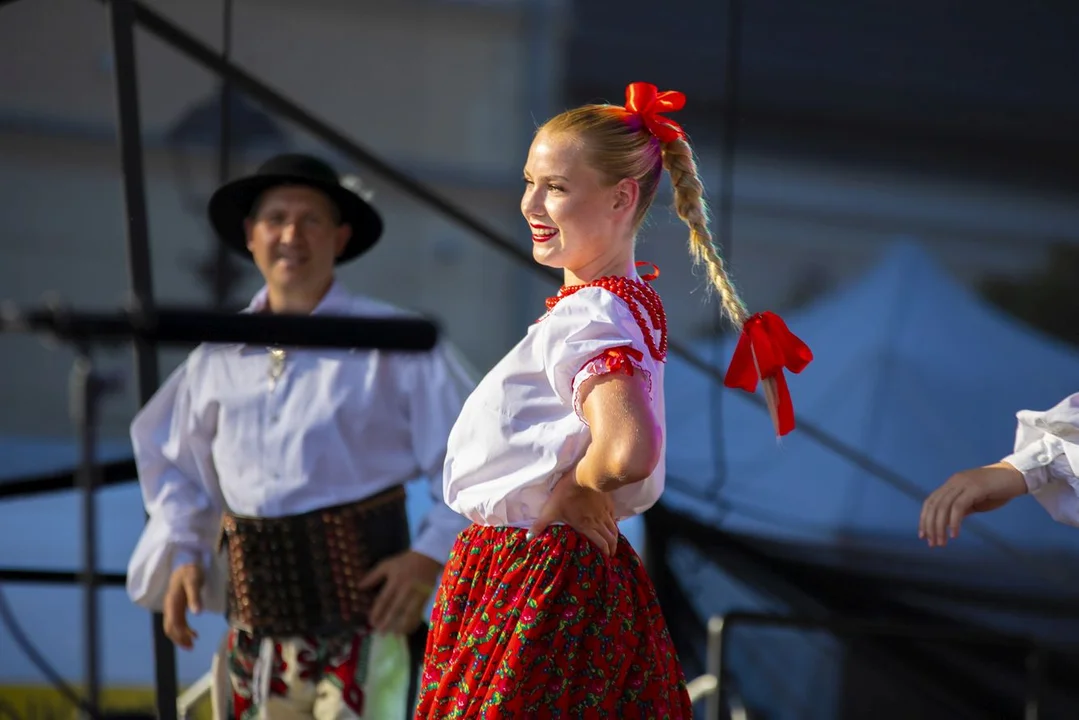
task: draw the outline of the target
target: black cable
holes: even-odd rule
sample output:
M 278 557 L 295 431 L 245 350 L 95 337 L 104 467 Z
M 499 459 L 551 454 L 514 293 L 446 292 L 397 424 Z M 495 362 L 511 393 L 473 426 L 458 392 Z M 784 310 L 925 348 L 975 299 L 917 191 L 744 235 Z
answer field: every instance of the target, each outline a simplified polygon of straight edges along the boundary
M 71 703 L 84 712 L 93 720 L 103 720 L 100 712 L 80 697 L 76 691 L 70 686 L 48 662 L 31 642 L 17 620 L 8 602 L 2 587 L 0 587 L 0 620 L 17 645 L 37 670 L 43 674 L 53 687 Z
M 222 75 L 220 87 L 220 103 L 218 163 L 218 185 L 223 186 L 230 179 L 232 120 L 234 98 L 238 99 L 238 95 L 232 90 L 228 75 Z M 233 255 L 225 243 L 215 242 L 216 255 L 214 259 L 213 284 L 214 306 L 222 309 L 227 306 L 233 289 L 229 270 L 231 266 Z M 233 0 L 224 0 L 222 10 L 222 59 L 227 62 L 231 60 Z
M 737 141 L 739 94 L 738 90 L 739 66 L 741 55 L 741 20 L 742 10 L 740 0 L 727 0 L 727 49 L 725 67 L 721 164 L 717 249 L 729 271 L 734 246 L 733 227 L 733 200 L 734 172 Z M 714 472 L 711 494 L 718 498 L 727 481 L 725 442 L 723 431 L 723 398 L 727 389 L 722 383 L 711 383 L 710 421 Z M 714 315 L 712 355 L 712 364 L 717 367 L 721 366 L 720 355 L 725 348 L 722 341 L 725 331 L 722 309 Z

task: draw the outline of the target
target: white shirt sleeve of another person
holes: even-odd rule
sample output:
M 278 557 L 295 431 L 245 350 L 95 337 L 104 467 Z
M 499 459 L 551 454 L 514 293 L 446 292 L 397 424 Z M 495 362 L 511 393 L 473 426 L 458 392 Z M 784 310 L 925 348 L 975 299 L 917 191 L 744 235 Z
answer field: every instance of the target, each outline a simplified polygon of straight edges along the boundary
M 210 496 L 205 478 L 214 476 L 211 453 L 212 431 L 200 424 L 192 408 L 188 372 L 191 361 L 190 357 L 167 380 L 133 420 L 130 431 L 136 465 L 145 508 L 149 517 L 128 566 L 127 591 L 134 603 L 160 612 L 172 571 L 184 563 L 199 563 L 209 574 L 204 588 L 203 606 L 210 611 L 224 612 L 224 596 L 215 592 L 210 571 L 223 510 Z
M 1002 460 L 1017 468 L 1024 476 L 1029 491 L 1056 521 L 1079 527 L 1079 393 L 1075 393 L 1047 411 L 1024 410 L 1017 413 L 1018 424 L 1014 452 Z
M 408 413 L 416 462 L 428 482 L 432 507 L 419 524 L 412 549 L 443 564 L 447 561 L 457 535 L 469 525 L 469 521 L 448 507 L 443 496 L 443 465 L 445 460 L 447 439 L 465 400 L 476 385 L 451 347 L 443 342 L 430 352 L 413 356 L 404 374 L 404 390 L 408 400 Z

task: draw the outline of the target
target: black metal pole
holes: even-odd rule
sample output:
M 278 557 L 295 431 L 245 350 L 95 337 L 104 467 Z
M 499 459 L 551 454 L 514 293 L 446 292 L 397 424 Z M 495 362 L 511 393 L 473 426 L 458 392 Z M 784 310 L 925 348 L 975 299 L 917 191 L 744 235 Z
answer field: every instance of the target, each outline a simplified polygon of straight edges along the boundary
M 218 182 L 222 185 L 229 180 L 230 168 L 231 144 L 232 92 L 230 78 L 226 75 L 221 75 L 219 154 L 218 152 Z M 221 308 L 226 306 L 230 298 L 232 287 L 232 253 L 224 243 L 216 242 L 216 248 L 214 272 L 214 301 L 216 307 Z M 223 0 L 222 36 L 222 59 L 226 62 L 230 61 L 232 33 L 232 0 Z
M 82 556 L 82 572 L 79 578 L 84 590 L 84 669 L 86 680 L 86 702 L 94 712 L 100 714 L 100 691 L 101 687 L 100 666 L 100 623 L 98 590 L 103 578 L 98 572 L 97 553 L 97 530 L 96 493 L 101 484 L 101 470 L 96 457 L 96 450 L 100 401 L 105 394 L 116 391 L 121 386 L 119 380 L 106 378 L 97 373 L 94 367 L 88 343 L 76 344 L 77 356 L 71 372 L 70 413 L 77 432 L 80 454 L 77 482 L 81 498 L 81 518 L 83 531 Z
M 877 638 L 901 638 L 926 642 L 956 643 L 1030 649 L 1031 641 L 1024 637 L 1005 634 L 987 628 L 905 622 L 886 619 L 864 619 L 833 615 L 818 617 L 783 615 L 775 613 L 744 611 L 734 611 L 724 615 L 724 628 L 729 639 L 734 624 L 808 630 L 821 630 L 844 636 L 865 636 Z
M 231 115 L 231 83 L 228 75 L 221 75 L 221 106 L 218 169 L 218 182 L 224 184 L 229 179 L 230 167 Z M 231 54 L 232 34 L 232 13 L 233 5 L 232 0 L 223 0 L 222 36 L 222 58 L 225 62 L 229 62 Z
M 0 583 L 21 583 L 37 585 L 76 585 L 82 582 L 83 573 L 72 571 L 45 570 L 20 568 L 0 567 Z M 122 573 L 111 573 L 95 572 L 94 577 L 98 587 L 116 587 L 123 588 L 126 583 L 126 575 Z
M 144 182 L 143 159 L 134 34 L 135 8 L 130 0 L 110 0 L 109 10 L 113 47 L 119 139 L 127 221 L 127 245 L 129 280 L 134 301 L 141 309 L 150 310 L 153 306 L 152 279 Z M 176 720 L 177 679 L 175 649 L 164 633 L 161 615 L 155 613 L 152 618 L 155 670 L 155 700 L 158 720 Z M 159 385 L 159 373 L 156 349 L 144 341 L 135 341 L 134 349 L 139 405 L 146 404 Z
M 119 345 L 131 341 L 147 343 L 151 346 L 172 345 L 194 346 L 203 343 L 274 345 L 293 347 L 367 349 L 425 352 L 436 346 L 439 332 L 437 324 L 424 318 L 364 317 L 337 315 L 302 315 L 246 313 L 158 306 L 150 314 L 128 309 L 118 312 L 87 312 L 47 309 L 22 310 L 9 303 L 0 313 L 0 332 L 34 332 L 77 343 L 93 343 L 99 345 Z
M 1043 657 L 1039 648 L 1033 647 L 1028 652 L 1026 659 L 1026 696 L 1024 706 L 1024 720 L 1038 720 L 1040 713 L 1040 704 L 1039 700 L 1043 669 L 1042 665 Z
M 707 713 L 709 717 L 719 718 L 727 704 L 728 696 L 725 679 L 729 658 L 728 646 L 731 629 L 729 618 L 724 618 L 714 640 L 716 647 L 710 647 L 708 652 L 715 654 L 708 659 L 715 666 L 711 669 L 715 674 L 717 685 L 715 696 L 709 699 Z
M 716 245 L 728 268 L 733 254 L 733 202 L 739 107 L 739 85 L 741 50 L 742 10 L 741 0 L 728 0 L 726 22 L 727 26 L 721 156 L 721 182 L 719 190 L 719 207 Z M 727 391 L 721 383 L 710 383 L 711 396 L 709 426 L 710 443 L 713 455 L 713 470 L 715 474 L 710 492 L 713 497 L 718 497 L 727 482 L 727 464 L 723 428 L 723 399 Z M 712 364 L 716 367 L 722 367 L 723 362 L 720 354 L 723 349 L 722 338 L 726 330 L 722 310 L 718 308 L 713 318 L 714 336 Z
M 742 47 L 742 19 L 743 11 L 741 0 L 728 0 L 726 21 L 727 27 L 723 112 L 723 134 L 722 139 L 720 204 L 719 213 L 719 245 L 727 259 L 731 256 L 733 244 L 733 203 L 734 173 L 739 126 L 740 94 L 739 82 Z
M 77 429 L 80 452 L 78 478 L 81 500 L 81 516 L 83 535 L 81 580 L 84 596 L 84 644 L 83 648 L 86 704 L 96 713 L 100 713 L 100 655 L 98 602 L 96 505 L 97 469 L 95 461 L 96 429 L 94 419 L 95 411 L 95 378 L 88 348 L 80 348 L 71 375 L 71 417 Z

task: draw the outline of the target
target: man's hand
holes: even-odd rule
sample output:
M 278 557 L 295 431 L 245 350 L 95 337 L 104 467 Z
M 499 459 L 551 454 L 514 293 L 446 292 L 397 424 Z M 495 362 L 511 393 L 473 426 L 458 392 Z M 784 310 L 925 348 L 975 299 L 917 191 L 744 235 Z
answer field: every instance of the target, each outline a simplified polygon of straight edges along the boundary
M 370 623 L 375 631 L 385 633 L 411 634 L 423 620 L 424 607 L 438 580 L 443 565 L 422 554 L 412 551 L 407 551 L 378 563 L 361 581 L 360 587 L 366 589 L 382 585 L 370 612 Z
M 1009 463 L 997 463 L 989 466 L 963 471 L 954 475 L 928 497 L 923 505 L 919 525 L 919 538 L 925 539 L 930 547 L 945 546 L 949 538 L 955 539 L 958 535 L 962 520 L 971 513 L 991 511 L 1001 507 L 1012 499 L 1027 492 L 1026 482 L 1022 474 Z
M 198 564 L 185 564 L 176 568 L 171 575 L 163 606 L 163 628 L 167 637 L 180 647 L 190 650 L 198 635 L 187 623 L 187 611 L 198 614 L 201 610 L 201 592 L 204 581 L 203 569 Z
M 551 523 L 562 522 L 586 536 L 605 556 L 610 557 L 618 547 L 619 529 L 615 519 L 613 501 L 609 493 L 582 487 L 576 482 L 575 469 L 569 472 L 557 481 L 549 498 L 541 509 L 539 516 L 529 531 L 529 537 L 539 536 Z

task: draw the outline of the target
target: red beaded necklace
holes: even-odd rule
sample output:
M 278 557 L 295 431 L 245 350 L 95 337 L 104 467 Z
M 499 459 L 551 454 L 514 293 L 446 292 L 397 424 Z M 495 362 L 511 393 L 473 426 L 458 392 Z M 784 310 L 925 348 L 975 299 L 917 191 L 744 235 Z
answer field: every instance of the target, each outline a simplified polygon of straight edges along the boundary
M 655 272 L 645 275 L 639 280 L 621 276 L 605 276 L 585 284 L 561 287 L 556 296 L 547 298 L 546 305 L 549 313 L 559 301 L 587 287 L 599 287 L 615 294 L 625 302 L 641 330 L 651 355 L 657 362 L 665 361 L 668 345 L 666 318 L 660 296 L 646 281 L 654 280 L 659 274 L 659 268 L 652 264 Z M 648 313 L 648 321 L 643 316 L 641 307 Z M 659 335 L 658 344 L 655 339 L 656 330 Z M 651 263 L 637 262 L 638 266 Z

